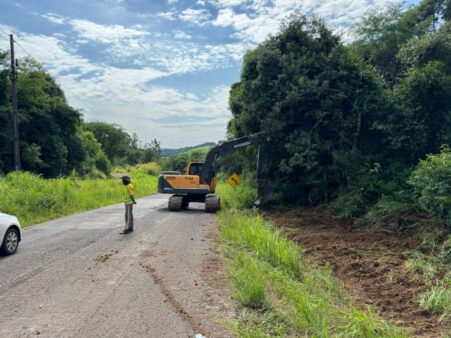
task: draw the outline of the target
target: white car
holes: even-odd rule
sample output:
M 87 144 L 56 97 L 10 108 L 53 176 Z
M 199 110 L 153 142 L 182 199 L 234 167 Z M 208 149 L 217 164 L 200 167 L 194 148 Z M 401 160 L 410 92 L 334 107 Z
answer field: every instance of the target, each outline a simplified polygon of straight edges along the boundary
M 22 232 L 20 224 L 16 216 L 0 213 L 0 252 L 6 255 L 10 255 L 16 252 L 17 249 L 22 237 Z

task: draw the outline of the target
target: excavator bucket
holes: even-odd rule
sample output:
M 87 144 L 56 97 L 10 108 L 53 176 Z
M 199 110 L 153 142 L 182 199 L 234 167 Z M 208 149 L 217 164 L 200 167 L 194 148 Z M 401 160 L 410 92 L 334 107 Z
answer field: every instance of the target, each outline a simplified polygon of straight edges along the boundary
M 257 175 L 257 189 L 258 195 L 254 205 L 259 208 L 263 206 L 268 202 L 269 198 L 269 189 L 264 178 L 264 169 L 267 162 L 268 156 L 267 149 L 268 145 L 267 143 L 271 140 L 267 137 L 266 139 L 261 142 L 258 149 L 257 170 L 256 177 Z
M 258 208 L 260 208 L 262 207 L 268 202 L 270 194 L 269 188 L 267 186 L 264 181 L 258 181 L 257 184 L 258 194 L 257 198 L 254 203 L 254 206 Z

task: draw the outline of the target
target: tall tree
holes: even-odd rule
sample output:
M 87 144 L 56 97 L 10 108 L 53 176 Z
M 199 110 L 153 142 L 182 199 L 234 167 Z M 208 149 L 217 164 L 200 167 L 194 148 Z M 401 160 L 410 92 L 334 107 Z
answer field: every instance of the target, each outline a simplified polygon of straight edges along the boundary
M 228 127 L 235 137 L 262 131 L 271 136 L 271 160 L 269 166 L 273 178 L 279 182 L 277 189 L 282 188 L 286 197 L 312 202 L 318 202 L 330 199 L 343 180 L 342 168 L 335 167 L 335 156 L 356 155 L 360 153 L 378 153 L 380 146 L 378 132 L 371 128 L 378 115 L 377 108 L 384 104 L 381 83 L 373 70 L 351 54 L 341 43 L 339 37 L 333 34 L 321 21 L 297 15 L 283 25 L 281 32 L 246 54 L 240 82 L 232 86 L 230 97 L 230 107 L 234 116 Z
M 18 73 L 18 109 L 19 117 L 22 160 L 22 169 L 38 172 L 50 177 L 67 174 L 85 159 L 85 153 L 81 149 L 81 140 L 77 132 L 81 122 L 81 117 L 80 113 L 68 105 L 63 92 L 50 75 L 44 71 L 38 63 L 30 58 L 21 60 Z M 9 86 L 7 76 L 8 72 L 6 65 L 0 76 L 0 119 L 6 121 L 0 125 L 0 137 L 5 144 L 0 155 L 3 171 L 7 172 L 13 169 L 11 161 L 11 146 L 9 140 L 11 136 L 10 118 L 8 113 L 9 109 L 9 103 L 5 96 L 9 97 Z

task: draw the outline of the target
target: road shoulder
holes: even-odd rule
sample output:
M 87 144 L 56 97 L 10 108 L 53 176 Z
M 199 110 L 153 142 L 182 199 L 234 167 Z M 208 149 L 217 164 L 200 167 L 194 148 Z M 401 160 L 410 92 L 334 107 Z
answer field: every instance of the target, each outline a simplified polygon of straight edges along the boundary
M 236 335 L 226 327 L 236 318 L 236 310 L 221 254 L 219 236 L 219 231 L 214 214 L 205 214 L 203 210 L 193 208 L 182 213 L 172 213 L 162 209 L 158 211 L 160 215 L 158 222 L 167 224 L 166 230 L 159 226 L 155 227 L 158 232 L 151 235 L 157 241 L 150 243 L 150 249 L 143 253 L 148 259 L 144 267 L 150 274 L 172 305 L 191 326 L 194 332 L 200 333 L 208 337 L 232 337 Z

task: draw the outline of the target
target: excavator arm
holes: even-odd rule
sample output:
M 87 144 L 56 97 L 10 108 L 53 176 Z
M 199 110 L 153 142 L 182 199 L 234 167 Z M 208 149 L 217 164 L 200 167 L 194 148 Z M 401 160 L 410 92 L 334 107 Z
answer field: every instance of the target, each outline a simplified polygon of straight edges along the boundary
M 263 133 L 257 133 L 251 135 L 228 141 L 216 146 L 212 149 L 208 153 L 200 174 L 200 182 L 206 184 L 210 184 L 212 179 L 214 179 L 214 175 L 213 166 L 217 158 L 222 155 L 233 152 L 241 148 L 251 145 L 258 146 L 257 177 L 258 197 L 254 205 L 259 206 L 265 202 L 267 193 L 266 192 L 267 188 L 263 176 L 263 169 L 267 161 L 267 143 L 269 142 L 269 138 L 265 137 Z

